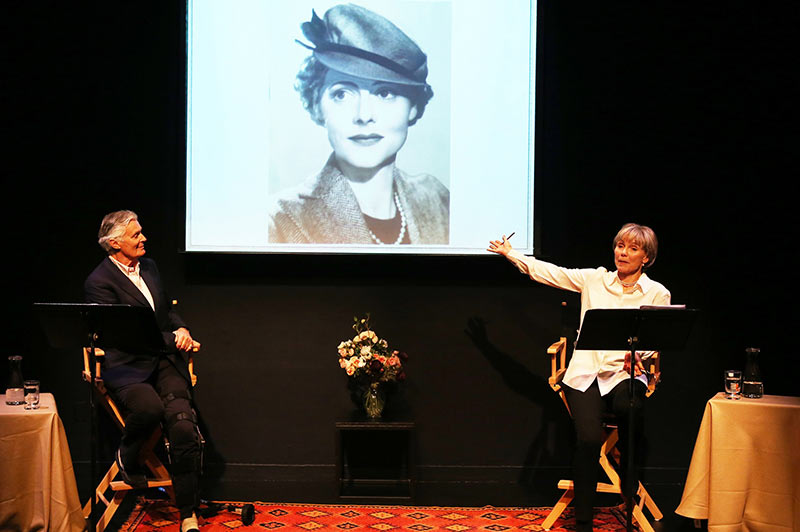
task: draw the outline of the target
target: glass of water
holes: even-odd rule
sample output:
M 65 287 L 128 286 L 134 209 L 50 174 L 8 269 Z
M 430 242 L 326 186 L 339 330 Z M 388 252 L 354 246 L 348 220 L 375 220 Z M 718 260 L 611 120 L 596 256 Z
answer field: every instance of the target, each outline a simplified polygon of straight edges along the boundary
M 726 391 L 726 399 L 739 400 L 741 396 L 742 378 L 742 372 L 739 370 L 725 370 L 724 375 L 725 393 Z
M 25 409 L 30 410 L 39 408 L 40 396 L 40 384 L 38 380 L 26 380 L 24 383 L 24 389 Z

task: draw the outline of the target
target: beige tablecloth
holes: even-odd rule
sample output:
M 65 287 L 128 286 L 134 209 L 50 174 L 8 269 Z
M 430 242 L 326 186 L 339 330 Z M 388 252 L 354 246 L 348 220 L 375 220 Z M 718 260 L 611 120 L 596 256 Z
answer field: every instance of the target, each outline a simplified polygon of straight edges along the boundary
M 82 513 L 69 449 L 62 423 L 52 394 L 43 393 L 41 397 L 39 410 L 26 410 L 21 406 L 5 405 L 5 395 L 0 395 L 0 530 L 27 531 L 82 531 L 85 523 Z
M 720 532 L 747 531 L 772 531 L 781 532 L 800 531 L 800 397 L 768 396 L 758 399 L 727 400 L 722 392 L 708 401 L 696 442 L 682 498 L 676 513 L 694 519 L 708 519 L 708 531 Z

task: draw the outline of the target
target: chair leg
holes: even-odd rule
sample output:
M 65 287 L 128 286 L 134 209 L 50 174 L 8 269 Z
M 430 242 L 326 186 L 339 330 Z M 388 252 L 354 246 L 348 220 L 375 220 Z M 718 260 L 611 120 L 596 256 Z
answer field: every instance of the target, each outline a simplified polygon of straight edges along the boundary
M 99 482 L 94 493 L 94 505 L 104 504 L 105 508 L 96 521 L 96 532 L 103 532 L 113 517 L 127 493 L 134 488 L 121 481 L 114 480 L 120 472 L 115 460 Z M 163 487 L 174 503 L 175 497 L 169 472 L 165 466 L 154 453 L 153 449 L 160 436 L 160 431 L 156 431 L 143 447 L 144 463 L 153 476 L 148 479 L 148 487 Z M 88 519 L 90 510 L 91 501 L 87 501 L 83 508 L 83 516 Z
M 658 507 L 653 499 L 644 487 L 640 481 L 638 493 L 641 501 L 648 510 L 649 510 L 655 521 L 659 521 L 663 518 L 663 514 Z
M 155 447 L 164 436 L 161 429 L 156 429 L 150 437 L 144 444 L 140 454 L 144 466 L 149 470 L 151 475 L 148 479 L 148 487 L 161 487 L 165 489 L 173 502 L 175 501 L 174 492 L 169 471 L 160 459 L 156 455 L 154 451 Z
M 663 515 L 643 485 L 639 482 L 639 488 L 637 492 L 639 500 L 634 506 L 633 511 L 633 518 L 643 532 L 655 532 L 653 527 L 642 509 L 646 507 L 652 515 L 654 521 L 658 521 L 662 519 Z
M 109 488 L 113 479 L 115 478 L 119 471 L 115 461 L 112 464 L 95 489 L 94 498 L 95 496 L 95 504 L 97 504 L 99 499 L 103 500 L 105 503 L 104 494 Z M 88 518 L 89 514 L 90 501 L 87 501 L 83 508 L 84 517 Z
M 622 493 L 621 481 L 618 473 L 608 456 L 609 454 L 618 463 L 620 459 L 619 450 L 616 446 L 618 439 L 618 431 L 615 429 L 610 432 L 608 437 L 602 446 L 600 460 L 601 466 L 613 485 L 619 489 L 618 493 Z M 645 507 L 649 510 L 655 521 L 662 520 L 663 515 L 655 502 L 644 487 L 640 481 L 637 493 L 639 500 L 638 506 L 641 517 L 645 519 L 643 509 Z M 652 530 L 648 522 L 646 526 Z
M 106 507 L 96 521 L 96 532 L 102 532 L 115 513 L 125 495 L 125 492 L 115 492 L 112 483 L 119 471 L 115 461 L 111 465 L 96 487 L 93 495 L 94 499 L 94 506 L 102 504 Z M 87 520 L 90 516 L 90 510 L 92 507 L 92 501 L 88 500 L 83 508 L 83 515 Z M 105 494 L 110 490 L 112 495 L 110 502 Z
M 621 480 L 612 460 L 619 462 L 619 450 L 615 447 L 618 440 L 618 431 L 614 428 L 609 433 L 601 448 L 599 462 L 610 483 L 599 482 L 596 488 L 598 492 L 622 494 Z M 664 516 L 649 493 L 640 482 L 636 495 L 639 500 L 633 507 L 633 517 L 643 532 L 655 532 L 644 512 L 644 508 L 648 509 L 654 521 L 660 521 Z M 562 480 L 559 483 L 559 489 L 565 490 L 561 497 L 541 525 L 543 529 L 549 530 L 567 507 L 574 497 L 574 489 L 572 481 Z
M 103 532 L 110 522 L 120 505 L 126 494 L 124 491 L 117 491 L 105 510 L 98 520 L 96 527 L 96 532 Z
M 542 528 L 545 530 L 550 530 L 554 524 L 572 500 L 574 496 L 574 490 L 571 488 L 565 490 L 561 497 L 542 524 Z
M 641 507 L 638 505 L 634 505 L 633 512 L 633 519 L 639 526 L 643 532 L 655 532 L 654 529 L 642 511 Z

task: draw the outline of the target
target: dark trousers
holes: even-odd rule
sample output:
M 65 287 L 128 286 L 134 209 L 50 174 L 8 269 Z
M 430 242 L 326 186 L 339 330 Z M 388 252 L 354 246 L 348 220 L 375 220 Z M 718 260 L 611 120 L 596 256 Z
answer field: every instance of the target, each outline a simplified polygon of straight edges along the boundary
M 643 411 L 644 401 L 647 388 L 641 381 L 634 381 L 634 440 L 635 444 L 634 461 L 634 471 L 629 473 L 627 469 L 628 420 L 630 406 L 629 379 L 616 385 L 606 396 L 601 396 L 596 379 L 584 393 L 565 385 L 564 389 L 572 413 L 576 436 L 576 444 L 573 462 L 575 515 L 578 522 L 591 522 L 593 518 L 593 506 L 598 478 L 600 448 L 605 438 L 605 432 L 603 428 L 604 414 L 612 414 L 619 430 L 619 441 L 617 445 L 621 453 L 621 477 L 624 493 L 630 493 L 624 490 L 638 482 L 637 470 L 642 457 Z
M 183 519 L 190 516 L 199 503 L 200 443 L 196 427 L 196 419 L 191 405 L 189 384 L 170 361 L 161 358 L 155 371 L 145 382 L 126 385 L 111 391 L 126 413 L 125 422 L 120 448 L 121 459 L 126 469 L 137 467 L 141 447 L 160 423 L 164 423 L 164 431 L 170 444 L 171 472 L 177 506 Z

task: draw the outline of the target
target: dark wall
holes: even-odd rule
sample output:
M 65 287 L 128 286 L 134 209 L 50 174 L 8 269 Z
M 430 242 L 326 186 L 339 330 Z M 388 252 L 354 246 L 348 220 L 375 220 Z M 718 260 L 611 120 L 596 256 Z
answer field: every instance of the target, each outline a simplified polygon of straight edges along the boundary
M 459 503 L 516 504 L 519 485 L 533 501 L 569 463 L 570 427 L 566 414 L 547 384 L 546 347 L 561 334 L 560 301 L 569 301 L 571 321 L 577 321 L 578 296 L 534 284 L 499 257 L 246 256 L 182 254 L 184 163 L 183 6 L 179 3 L 98 3 L 94 6 L 19 2 L 6 7 L 8 130 L 3 219 L 8 321 L 3 354 L 23 354 L 26 376 L 40 376 L 43 390 L 55 393 L 79 474 L 88 462 L 88 419 L 77 354 L 48 349 L 38 332 L 29 305 L 35 301 L 81 301 L 83 279 L 103 256 L 94 239 L 102 214 L 124 207 L 138 211 L 148 239 L 148 254 L 156 259 L 185 319 L 203 345 L 198 364 L 197 402 L 209 442 L 209 488 L 221 497 L 237 497 L 244 482 L 263 490 L 305 482 L 326 484 L 333 475 L 333 423 L 353 410 L 336 354 L 337 343 L 351 334 L 351 316 L 371 312 L 376 331 L 410 355 L 407 386 L 393 409 L 416 422 L 420 479 L 443 490 L 470 482 L 494 484 L 493 500 L 470 501 L 467 489 Z M 674 301 L 702 310 L 687 351 L 664 354 L 664 382 L 651 402 L 646 432 L 650 445 L 647 474 L 653 482 L 682 480 L 706 400 L 721 389 L 722 369 L 742 366 L 744 347 L 761 346 L 767 394 L 798 395 L 792 376 L 798 369 L 790 298 L 795 196 L 789 192 L 789 131 L 795 132 L 796 60 L 790 53 L 790 13 L 747 10 L 732 3 L 716 6 L 615 3 L 575 4 L 543 0 L 540 5 L 537 103 L 536 204 L 537 256 L 565 266 L 612 266 L 611 237 L 628 220 L 653 226 L 660 238 L 660 256 L 650 275 L 671 289 Z

